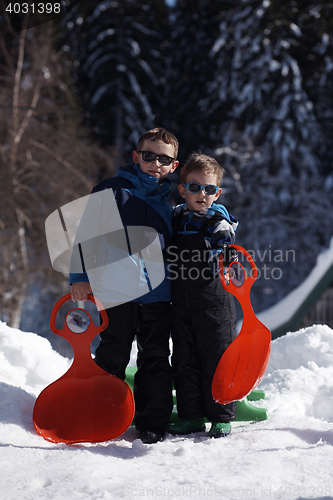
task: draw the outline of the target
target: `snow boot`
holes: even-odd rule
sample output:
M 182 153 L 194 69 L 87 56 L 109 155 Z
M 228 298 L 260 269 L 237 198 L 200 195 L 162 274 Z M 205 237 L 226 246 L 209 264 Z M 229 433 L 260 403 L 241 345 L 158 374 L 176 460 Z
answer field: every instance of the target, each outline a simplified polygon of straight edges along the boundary
M 169 424 L 167 429 L 170 434 L 177 435 L 184 435 L 192 433 L 201 432 L 205 432 L 205 421 L 203 417 L 199 418 L 191 419 L 180 418 L 176 423 Z
M 147 444 L 155 444 L 155 443 L 163 441 L 165 433 L 164 432 L 146 431 L 140 431 L 138 436 L 142 443 Z
M 212 422 L 212 424 L 211 428 L 209 432 L 209 436 L 215 438 L 224 437 L 230 434 L 231 432 L 231 426 L 229 422 Z

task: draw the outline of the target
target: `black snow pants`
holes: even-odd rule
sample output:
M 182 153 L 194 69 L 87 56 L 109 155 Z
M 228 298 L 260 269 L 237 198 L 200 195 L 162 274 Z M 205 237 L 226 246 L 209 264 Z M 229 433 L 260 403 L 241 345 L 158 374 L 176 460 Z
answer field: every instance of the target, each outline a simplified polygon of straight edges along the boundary
M 205 284 L 200 280 L 192 280 L 187 278 L 174 281 L 172 295 L 172 330 L 173 350 L 172 363 L 176 393 L 178 414 L 180 418 L 187 419 L 205 417 L 212 422 L 228 422 L 236 417 L 236 403 L 221 405 L 215 402 L 212 396 L 211 387 L 214 374 L 222 354 L 234 339 L 236 335 L 235 329 L 236 317 L 233 297 L 223 289 L 219 277 Z
M 101 341 L 96 351 L 95 361 L 102 369 L 125 380 L 125 370 L 128 364 L 133 340 L 136 334 L 138 348 L 137 369 L 134 379 L 135 419 L 135 426 L 138 431 L 148 430 L 158 432 L 165 431 L 173 407 L 172 392 L 172 370 L 168 358 L 170 354 L 169 346 L 170 330 L 170 302 L 159 302 L 148 304 L 140 304 L 136 302 L 129 302 L 106 310 L 109 320 L 109 325 L 100 335 Z

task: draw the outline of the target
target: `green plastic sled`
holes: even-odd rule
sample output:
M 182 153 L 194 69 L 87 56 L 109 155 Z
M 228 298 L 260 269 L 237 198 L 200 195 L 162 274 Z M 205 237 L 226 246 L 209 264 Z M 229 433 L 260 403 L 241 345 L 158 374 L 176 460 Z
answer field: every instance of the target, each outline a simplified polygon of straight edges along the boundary
M 236 401 L 236 417 L 233 421 L 257 421 L 266 420 L 268 417 L 268 413 L 267 409 L 263 408 L 259 408 L 253 405 L 252 405 L 250 401 L 257 401 L 265 398 L 265 393 L 263 390 L 255 389 L 246 397 L 241 401 Z M 126 376 L 125 381 L 133 390 L 134 378 L 137 368 L 135 367 L 126 367 Z M 178 420 L 177 405 L 176 396 L 174 393 L 173 398 L 174 406 L 170 418 L 169 423 L 174 423 Z

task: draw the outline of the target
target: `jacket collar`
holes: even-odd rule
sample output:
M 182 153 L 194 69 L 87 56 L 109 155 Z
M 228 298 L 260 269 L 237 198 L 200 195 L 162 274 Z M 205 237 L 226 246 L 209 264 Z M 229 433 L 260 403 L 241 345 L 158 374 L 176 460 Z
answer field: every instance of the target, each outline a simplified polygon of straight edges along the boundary
M 145 173 L 143 173 L 137 164 L 132 165 L 128 165 L 119 169 L 116 175 L 127 179 L 131 181 L 136 187 L 144 191 L 147 195 L 151 195 L 159 191 L 160 196 L 165 196 L 169 197 L 169 193 L 171 185 L 171 181 L 166 178 L 161 181 L 160 180 Z
M 188 210 L 186 203 L 179 205 L 183 210 L 184 215 L 190 217 L 188 218 L 196 217 L 200 218 L 204 216 L 210 215 L 214 215 L 215 213 L 219 213 L 224 218 L 231 224 L 233 224 L 237 227 L 238 223 L 236 219 L 230 214 L 224 205 L 220 204 L 213 203 L 210 208 L 204 209 L 196 212 Z

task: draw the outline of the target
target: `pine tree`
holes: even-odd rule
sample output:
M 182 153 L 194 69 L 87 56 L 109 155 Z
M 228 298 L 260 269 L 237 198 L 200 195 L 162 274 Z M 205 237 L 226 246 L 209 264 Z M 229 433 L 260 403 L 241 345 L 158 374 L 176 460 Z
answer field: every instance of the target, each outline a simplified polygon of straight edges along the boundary
M 180 141 L 181 160 L 194 150 L 215 145 L 212 141 L 210 115 L 202 102 L 209 89 L 209 84 L 214 76 L 215 62 L 208 57 L 212 42 L 218 35 L 220 21 L 225 9 L 230 8 L 230 2 L 224 1 L 212 2 L 208 0 L 177 0 L 172 20 L 173 26 L 170 35 L 168 47 L 171 61 L 171 67 L 168 80 L 166 106 L 162 113 L 165 126 L 173 130 Z
M 146 0 L 143 4 L 127 0 L 121 3 L 110 1 L 99 2 L 92 10 L 78 10 L 73 25 L 71 47 L 76 55 L 80 88 L 86 104 L 87 122 L 104 144 L 112 144 L 119 162 L 123 163 L 122 152 L 130 154 L 140 133 L 155 123 L 173 131 L 179 139 L 181 162 L 191 151 L 200 149 L 220 159 L 226 169 L 222 201 L 241 222 L 238 232 L 238 242 L 244 246 L 267 255 L 257 264 L 275 266 L 268 260 L 275 249 L 284 253 L 289 249 L 296 249 L 296 262 L 277 262 L 277 268 L 284 270 L 281 279 L 262 280 L 256 285 L 259 308 L 280 297 L 303 280 L 332 233 L 332 204 L 330 192 L 333 185 L 332 162 L 332 56 L 332 4 L 313 0 L 282 2 L 274 0 L 178 0 L 170 17 L 163 1 Z M 325 229 L 317 220 L 325 220 Z
M 140 135 L 149 128 L 154 126 L 154 118 L 158 111 L 162 97 L 165 71 L 162 54 L 165 46 L 164 35 L 168 21 L 166 7 L 163 0 L 146 0 L 140 3 L 133 0 L 126 0 L 119 2 L 105 0 L 98 2 L 92 9 L 90 2 L 85 9 L 83 4 L 67 20 L 67 26 L 71 27 L 70 45 L 75 55 L 76 60 L 78 83 L 85 106 L 87 117 L 86 123 L 103 143 L 113 146 L 118 166 L 128 159 Z
M 331 171 L 332 129 L 332 35 L 333 4 L 322 4 L 318 2 L 294 1 L 289 3 L 266 0 L 248 0 L 227 11 L 220 24 L 220 33 L 212 45 L 210 55 L 216 69 L 201 102 L 210 115 L 212 124 L 211 132 L 221 146 L 212 152 L 227 159 L 225 164 L 235 180 L 229 188 L 228 205 L 240 220 L 239 241 L 249 249 L 280 251 L 285 255 L 288 249 L 296 249 L 296 262 L 280 262 L 276 265 L 284 271 L 280 280 L 260 281 L 261 292 L 274 292 L 273 301 L 304 279 L 322 248 L 328 244 L 333 228 L 331 188 L 333 179 Z M 266 299 L 260 292 L 257 299 L 263 309 Z M 262 263 L 274 268 L 274 263 L 267 261 L 269 252 Z M 325 219 L 325 230 L 319 221 Z

